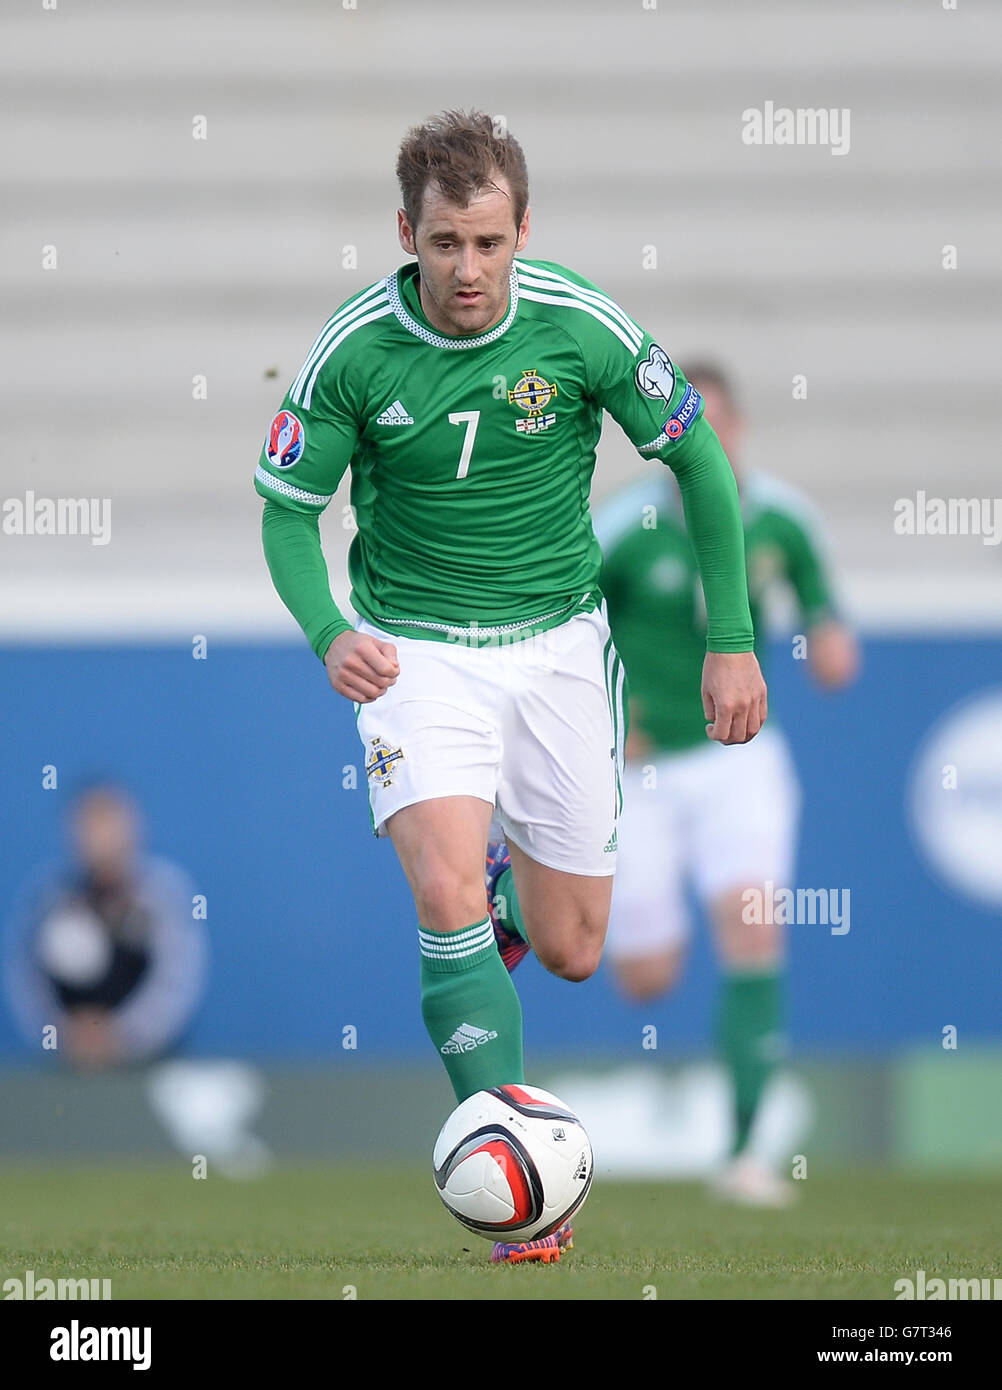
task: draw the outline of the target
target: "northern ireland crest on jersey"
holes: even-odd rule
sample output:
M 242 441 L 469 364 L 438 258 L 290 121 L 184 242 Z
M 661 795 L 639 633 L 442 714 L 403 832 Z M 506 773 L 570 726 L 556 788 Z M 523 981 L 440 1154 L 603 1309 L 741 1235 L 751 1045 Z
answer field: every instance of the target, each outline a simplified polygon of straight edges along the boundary
M 526 369 L 513 389 L 507 392 L 509 402 L 526 412 L 526 416 L 515 421 L 516 431 L 523 434 L 537 434 L 551 427 L 556 421 L 555 413 L 546 413 L 546 408 L 558 394 L 557 384 L 546 381 L 535 369 Z
M 392 786 L 392 776 L 397 764 L 405 756 L 399 747 L 395 749 L 381 737 L 371 739 L 370 750 L 365 769 L 367 775 L 377 786 Z

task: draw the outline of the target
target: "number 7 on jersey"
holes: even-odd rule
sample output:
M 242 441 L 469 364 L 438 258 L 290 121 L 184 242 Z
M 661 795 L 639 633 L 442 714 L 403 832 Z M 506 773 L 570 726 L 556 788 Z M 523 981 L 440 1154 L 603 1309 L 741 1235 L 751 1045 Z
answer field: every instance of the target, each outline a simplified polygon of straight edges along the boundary
M 467 476 L 480 415 L 480 410 L 449 413 L 448 419 L 450 423 L 456 425 L 465 423 L 467 427 L 462 447 L 456 479 L 461 479 Z

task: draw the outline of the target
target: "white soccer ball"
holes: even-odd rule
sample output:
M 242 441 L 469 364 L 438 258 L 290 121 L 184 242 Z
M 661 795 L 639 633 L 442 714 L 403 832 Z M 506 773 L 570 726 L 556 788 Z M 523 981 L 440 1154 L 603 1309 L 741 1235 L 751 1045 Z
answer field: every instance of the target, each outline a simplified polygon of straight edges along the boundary
M 583 1205 L 593 1178 L 593 1156 L 588 1136 L 576 1115 L 555 1096 L 537 1087 L 512 1084 L 478 1092 L 460 1104 L 447 1119 L 438 1137 L 433 1154 L 435 1184 L 444 1204 L 466 1228 L 488 1239 L 510 1243 L 539 1239 L 559 1229 Z

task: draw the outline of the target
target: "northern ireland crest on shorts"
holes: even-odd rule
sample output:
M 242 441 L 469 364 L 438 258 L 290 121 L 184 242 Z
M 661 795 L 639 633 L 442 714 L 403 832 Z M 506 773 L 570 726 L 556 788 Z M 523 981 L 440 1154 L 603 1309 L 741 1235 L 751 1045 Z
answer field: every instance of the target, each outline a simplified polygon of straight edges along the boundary
M 377 737 L 371 740 L 369 754 L 365 768 L 367 776 L 374 785 L 387 787 L 392 785 L 392 775 L 397 765 L 404 757 L 402 750 L 381 738 Z

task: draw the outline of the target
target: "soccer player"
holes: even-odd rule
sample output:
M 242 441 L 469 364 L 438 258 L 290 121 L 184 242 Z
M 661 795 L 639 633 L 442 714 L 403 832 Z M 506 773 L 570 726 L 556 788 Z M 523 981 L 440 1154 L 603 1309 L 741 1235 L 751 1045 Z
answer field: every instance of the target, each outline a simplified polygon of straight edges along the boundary
M 734 1100 L 734 1153 L 713 1183 L 720 1196 L 751 1205 L 785 1205 L 794 1191 L 756 1148 L 753 1125 L 766 1084 L 781 1051 L 783 1028 L 784 933 L 781 924 L 754 921 L 745 890 L 789 887 L 793 874 L 800 793 L 790 754 L 774 720 L 749 746 L 727 749 L 706 740 L 704 714 L 695 686 L 706 638 L 706 607 L 697 563 L 684 523 L 680 493 L 668 473 L 624 489 L 596 510 L 595 529 L 605 554 L 602 580 L 612 632 L 627 671 L 631 696 L 619 862 L 608 944 L 608 957 L 626 995 L 637 1000 L 655 999 L 673 987 L 682 968 L 689 930 L 685 893 L 690 884 L 713 926 L 722 973 L 717 1024 L 718 1048 L 730 1075 Z M 823 688 L 838 689 L 853 680 L 859 662 L 854 636 L 837 614 L 818 523 L 806 499 L 787 484 L 739 466 L 745 424 L 732 385 L 719 366 L 691 364 L 687 372 L 738 478 L 753 620 L 761 644 L 761 614 L 770 589 L 785 586 L 795 600 L 810 673 Z
M 481 1089 L 523 1081 L 521 1005 L 497 946 L 484 882 L 488 837 L 503 838 L 511 855 L 491 882 L 500 920 L 530 942 L 545 967 L 567 980 L 584 980 L 597 968 L 606 931 L 616 853 L 623 735 L 623 671 L 607 627 L 599 585 L 601 554 L 591 528 L 588 499 L 603 409 L 613 415 L 643 456 L 671 467 L 680 488 L 709 609 L 702 695 L 713 739 L 739 745 L 756 735 L 766 715 L 766 692 L 753 648 L 737 494 L 733 474 L 696 393 L 652 338 L 615 302 L 572 270 L 521 256 L 529 235 L 528 180 L 522 147 L 482 113 L 447 112 L 406 134 L 396 163 L 403 204 L 396 221 L 407 264 L 348 299 L 325 324 L 274 418 L 256 470 L 266 558 L 277 590 L 323 662 L 333 689 L 355 703 L 368 777 L 373 830 L 391 839 L 414 895 L 418 923 L 422 1017 L 460 1101 Z M 319 518 L 348 468 L 357 530 L 349 552 L 354 627 L 333 602 L 320 541 Z

